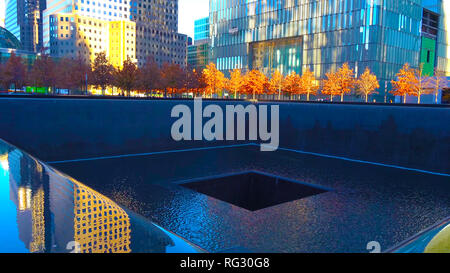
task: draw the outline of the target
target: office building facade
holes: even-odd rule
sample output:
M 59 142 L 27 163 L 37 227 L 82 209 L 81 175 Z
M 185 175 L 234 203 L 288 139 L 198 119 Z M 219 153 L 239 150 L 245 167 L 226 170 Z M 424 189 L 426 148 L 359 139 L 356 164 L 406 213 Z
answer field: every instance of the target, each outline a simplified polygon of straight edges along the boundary
M 42 13 L 46 6 L 46 0 L 9 0 L 6 4 L 5 28 L 7 29 L 21 41 L 22 49 L 33 52 L 37 52 L 41 50 L 43 44 Z
M 201 70 L 204 69 L 209 62 L 209 36 L 210 32 L 209 23 L 209 16 L 195 21 L 194 26 L 194 44 L 189 46 L 188 47 L 188 54 L 187 58 L 188 66 L 192 68 Z
M 99 20 L 108 21 L 113 21 L 130 20 L 130 1 L 126 0 L 117 0 L 113 1 L 107 0 L 47 0 L 47 6 L 43 13 L 43 41 L 48 53 L 50 50 L 50 33 L 51 31 L 50 16 L 54 14 L 59 14 L 63 13 L 68 14 L 75 14 L 88 17 Z
M 65 57 L 75 59 L 79 58 L 88 63 L 93 63 L 96 57 L 101 52 L 105 52 L 111 64 L 116 67 L 121 67 L 124 61 L 128 58 L 136 63 L 136 41 L 135 32 L 136 30 L 135 23 L 128 20 L 110 21 L 95 18 L 72 13 L 51 14 L 49 18 L 50 26 L 50 54 L 54 57 Z
M 388 91 L 391 87 L 390 82 L 404 63 L 409 63 L 414 67 L 418 67 L 421 61 L 430 61 L 429 67 L 436 67 L 443 71 L 450 71 L 448 35 L 445 12 L 449 1 L 435 0 L 287 0 L 280 1 L 270 0 L 241 1 L 237 0 L 210 0 L 211 48 L 211 59 L 220 70 L 227 71 L 235 68 L 250 69 L 258 69 L 268 75 L 277 70 L 285 74 L 295 71 L 300 74 L 307 66 L 314 72 L 316 77 L 323 78 L 327 72 L 334 71 L 347 61 L 357 74 L 361 74 L 367 66 L 377 75 L 380 81 L 380 95 L 375 97 L 380 102 L 392 99 Z M 435 35 L 426 35 L 424 25 L 428 22 L 430 26 L 429 32 Z
M 141 66 L 145 64 L 149 57 L 152 57 L 157 63 L 161 65 L 165 63 L 174 63 L 185 67 L 187 63 L 187 52 L 188 40 L 186 35 L 178 33 L 178 0 L 167 0 L 163 1 L 145 0 L 134 0 L 130 2 L 131 20 L 135 22 L 137 31 L 136 36 L 136 51 L 138 63 Z
M 187 36 L 177 33 L 178 27 L 178 0 L 173 0 L 165 1 L 141 0 L 47 0 L 47 9 L 44 11 L 43 28 L 44 45 L 50 48 L 51 23 L 50 18 L 52 14 L 75 14 L 100 20 L 113 22 L 124 21 L 131 21 L 135 23 L 136 53 L 135 59 L 138 65 L 143 65 L 149 57 L 153 57 L 159 64 L 167 63 L 176 63 L 186 67 Z

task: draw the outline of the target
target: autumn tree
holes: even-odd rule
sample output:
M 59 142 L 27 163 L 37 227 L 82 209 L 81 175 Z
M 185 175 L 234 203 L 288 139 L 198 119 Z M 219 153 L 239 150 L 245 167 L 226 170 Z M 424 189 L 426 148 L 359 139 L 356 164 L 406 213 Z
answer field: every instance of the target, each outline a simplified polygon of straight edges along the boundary
M 41 54 L 41 55 L 37 57 L 33 64 L 33 65 L 29 74 L 29 81 L 33 86 L 40 87 L 45 87 L 54 88 L 56 84 L 57 79 L 56 72 L 56 66 L 53 60 L 49 55 L 45 54 Z
M 149 57 L 144 64 L 139 70 L 137 81 L 137 85 L 139 89 L 148 93 L 154 90 L 162 88 L 162 72 L 159 66 L 155 61 L 153 57 Z
M 76 59 L 66 58 L 60 58 L 55 65 L 59 68 L 55 70 L 55 87 L 59 89 L 76 90 L 82 90 L 86 85 L 87 78 L 87 74 L 91 68 L 80 59 L 81 58 Z
M 131 95 L 131 91 L 135 90 L 137 87 L 138 70 L 136 64 L 133 63 L 130 58 L 127 58 L 123 63 L 122 68 L 119 69 L 114 72 L 114 80 L 115 86 L 122 90 L 126 92 L 126 93 L 129 98 Z
M 376 91 L 380 86 L 376 75 L 372 73 L 370 69 L 367 67 L 364 72 L 359 78 L 356 83 L 357 87 L 357 92 L 365 97 L 365 101 L 367 104 L 369 95 L 374 94 L 379 94 Z
M 427 88 L 428 83 L 430 80 L 430 78 L 424 75 L 423 70 L 423 65 L 422 63 L 418 69 L 413 69 L 414 77 L 413 76 L 410 80 L 411 88 L 409 95 L 416 96 L 418 99 L 418 104 L 421 104 L 421 99 L 422 95 L 429 94 L 433 92 L 433 90 L 429 88 Z
M 203 79 L 202 72 L 194 68 L 190 67 L 189 66 L 186 70 L 185 74 L 186 76 L 184 82 L 184 87 L 187 91 L 191 92 L 196 96 L 203 90 L 206 88 L 206 84 L 205 84 Z
M 354 87 L 355 87 L 356 81 L 354 77 L 354 72 L 352 68 L 351 70 L 348 64 L 349 63 L 344 63 L 342 67 L 337 70 L 336 74 L 337 86 L 338 90 L 337 90 L 341 97 L 341 102 L 345 101 L 344 100 L 344 95 L 349 94 Z
M 326 79 L 323 80 L 323 83 L 322 94 L 330 96 L 330 101 L 333 102 L 333 97 L 341 94 L 340 89 L 339 77 L 336 72 L 328 72 L 330 73 L 326 73 Z
M 244 81 L 243 88 L 244 92 L 248 95 L 252 94 L 253 98 L 253 100 L 256 100 L 256 95 L 258 94 L 259 95 L 264 93 L 265 89 L 267 86 L 268 80 L 266 76 L 261 72 L 258 70 L 250 70 L 244 77 Z
M 290 99 L 292 100 L 292 96 L 298 92 L 301 78 L 295 71 L 293 71 L 287 76 L 283 82 L 283 87 L 284 91 L 288 93 L 290 95 Z
M 3 65 L 1 77 L 2 84 L 7 88 L 14 84 L 14 89 L 15 93 L 18 89 L 21 89 L 26 82 L 27 68 L 23 62 L 22 57 L 18 56 L 13 52 L 12 52 L 7 62 Z
M 234 94 L 234 98 L 237 99 L 237 94 L 240 93 L 242 88 L 244 84 L 244 78 L 240 69 L 234 69 L 230 74 L 230 79 L 226 81 L 226 86 L 228 90 L 233 92 Z
M 77 57 L 79 58 L 74 59 L 72 63 L 73 72 L 72 73 L 72 81 L 75 87 L 76 86 L 80 91 L 84 90 L 87 94 L 88 90 L 88 83 L 89 75 L 91 72 L 91 68 L 90 64 L 87 64 L 81 57 Z
M 106 90 L 108 86 L 110 86 L 113 82 L 113 76 L 115 69 L 109 62 L 104 51 L 97 54 L 92 67 L 92 76 L 91 83 L 102 90 L 102 95 L 105 95 Z
M 185 76 L 185 72 L 181 67 L 180 65 L 172 63 L 164 63 L 162 69 L 162 85 L 164 88 L 164 96 L 167 97 L 168 92 L 172 96 L 179 92 L 183 87 L 184 83 Z
M 275 70 L 271 77 L 270 81 L 269 82 L 269 88 L 268 88 L 271 94 L 273 94 L 277 93 L 278 95 L 278 100 L 281 100 L 281 94 L 285 78 L 282 73 L 281 73 L 277 70 Z
M 224 75 L 221 71 L 217 70 L 216 65 L 213 63 L 209 63 L 203 71 L 203 77 L 206 84 L 210 94 L 210 98 L 214 94 L 221 91 L 225 87 L 226 81 L 226 79 Z
M 303 73 L 299 81 L 299 88 L 298 93 L 301 94 L 306 94 L 307 96 L 307 101 L 310 101 L 310 95 L 316 95 L 319 87 L 316 83 L 316 77 L 315 79 L 314 74 L 308 67 Z
M 442 88 L 447 87 L 448 83 L 447 77 L 446 77 L 445 73 L 441 71 L 436 68 L 434 72 L 434 76 L 430 78 L 429 83 L 429 87 L 431 88 L 434 98 L 435 104 L 439 104 L 438 103 L 439 92 Z
M 415 73 L 414 69 L 411 68 L 407 62 L 400 70 L 396 75 L 397 80 L 395 80 L 391 81 L 392 86 L 392 90 L 389 92 L 396 96 L 399 96 L 403 97 L 403 103 L 406 103 L 406 99 L 407 95 L 413 93 L 414 83 L 416 79 L 415 78 Z

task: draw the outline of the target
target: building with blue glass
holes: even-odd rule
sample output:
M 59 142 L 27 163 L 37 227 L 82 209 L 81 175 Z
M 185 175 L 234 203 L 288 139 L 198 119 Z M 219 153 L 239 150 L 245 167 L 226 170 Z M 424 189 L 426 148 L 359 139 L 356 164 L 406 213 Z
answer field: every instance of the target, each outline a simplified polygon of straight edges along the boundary
M 22 50 L 22 46 L 20 41 L 10 32 L 6 29 L 0 26 L 0 64 L 5 64 L 13 53 L 17 56 L 20 56 L 25 64 L 29 66 L 33 63 L 36 58 L 36 54 L 33 52 Z
M 276 69 L 285 74 L 294 71 L 300 74 L 307 66 L 314 72 L 316 77 L 323 78 L 327 72 L 334 71 L 347 61 L 357 74 L 361 74 L 368 66 L 380 79 L 380 95 L 374 98 L 380 102 L 393 99 L 387 91 L 391 89 L 390 82 L 404 63 L 409 63 L 414 67 L 419 67 L 420 63 L 428 62 L 424 64 L 430 72 L 435 68 L 450 73 L 449 18 L 446 12 L 450 8 L 450 1 L 443 0 L 247 0 L 210 0 L 211 53 L 210 57 L 220 70 L 227 71 L 235 68 L 248 69 L 258 69 L 269 75 Z
M 194 39 L 197 43 L 198 42 L 206 40 L 209 40 L 210 28 L 209 21 L 209 17 L 205 17 L 197 20 L 194 22 Z
M 46 0 L 7 0 L 6 7 L 5 28 L 20 40 L 23 48 L 28 51 L 37 52 L 41 50 L 42 46 L 42 13 L 46 6 Z
M 195 21 L 194 24 L 194 44 L 189 46 L 188 45 L 187 60 L 188 66 L 195 69 L 200 69 L 198 70 L 204 69 L 209 62 L 209 37 L 210 31 L 209 16 Z
M 5 28 L 11 33 L 18 39 L 20 39 L 20 29 L 18 20 L 17 1 L 15 0 L 8 0 L 6 4 L 5 19 Z

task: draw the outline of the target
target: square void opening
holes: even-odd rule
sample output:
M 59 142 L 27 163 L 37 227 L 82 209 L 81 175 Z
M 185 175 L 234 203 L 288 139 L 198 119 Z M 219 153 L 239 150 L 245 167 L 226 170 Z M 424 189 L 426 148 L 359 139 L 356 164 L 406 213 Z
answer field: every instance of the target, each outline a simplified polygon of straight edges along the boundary
M 182 184 L 180 185 L 198 192 L 251 211 L 255 211 L 288 202 L 327 192 L 328 191 L 311 185 L 304 184 L 279 177 L 255 172 L 247 172 L 245 173 L 218 177 L 208 178 L 198 181 Z

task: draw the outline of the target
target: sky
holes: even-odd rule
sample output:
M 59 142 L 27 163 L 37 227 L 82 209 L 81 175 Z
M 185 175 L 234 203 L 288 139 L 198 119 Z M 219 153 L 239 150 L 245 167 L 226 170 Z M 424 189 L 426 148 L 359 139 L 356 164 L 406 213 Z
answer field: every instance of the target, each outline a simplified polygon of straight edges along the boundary
M 190 37 L 194 38 L 194 21 L 208 16 L 209 8 L 209 0 L 179 0 L 179 32 L 185 34 L 189 35 Z
M 6 6 L 5 8 L 5 2 L 7 1 L 1 0 L 0 1 L 0 26 L 3 26 L 3 23 L 5 10 Z M 185 1 L 187 0 L 183 0 Z
M 193 38 L 194 34 L 194 21 L 201 18 L 208 16 L 209 6 L 209 0 L 179 0 L 179 33 L 187 34 Z M 6 1 L 0 0 L 0 21 L 4 18 L 5 6 Z

